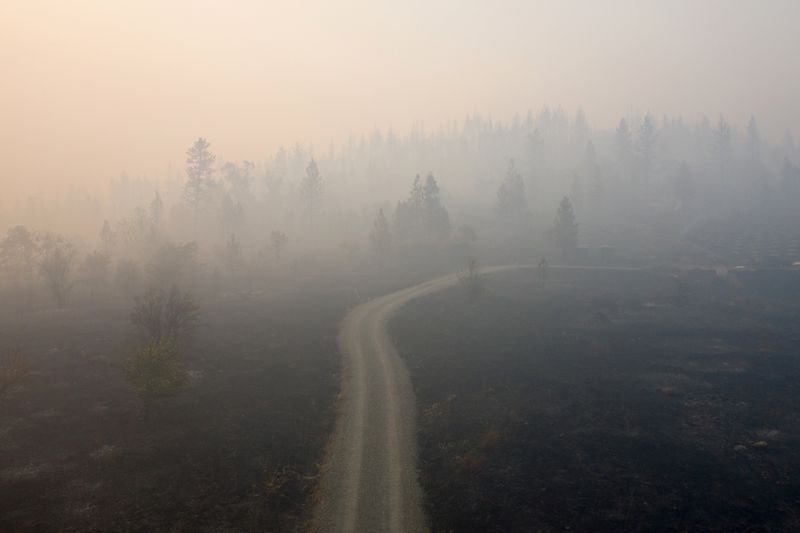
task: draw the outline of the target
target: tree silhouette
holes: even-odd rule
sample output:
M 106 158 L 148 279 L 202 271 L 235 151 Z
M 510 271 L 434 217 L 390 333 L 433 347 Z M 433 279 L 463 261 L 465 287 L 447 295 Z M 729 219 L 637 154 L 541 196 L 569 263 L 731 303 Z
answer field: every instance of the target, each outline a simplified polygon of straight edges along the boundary
M 732 131 L 729 123 L 721 115 L 714 133 L 714 150 L 719 168 L 719 175 L 723 180 L 726 176 L 728 166 L 731 155 L 731 151 Z
M 380 209 L 373 224 L 369 237 L 370 246 L 375 253 L 382 256 L 386 255 L 391 251 L 392 241 L 392 236 L 389 227 L 388 221 L 382 209 Z
M 451 229 L 450 223 L 449 212 L 442 206 L 440 198 L 440 189 L 433 174 L 428 174 L 423 190 L 423 219 L 425 223 L 427 231 L 434 236 L 440 239 L 446 238 L 449 234 Z
M 655 152 L 657 140 L 657 135 L 655 121 L 652 116 L 648 113 L 645 117 L 639 131 L 638 144 L 638 150 L 642 165 L 643 180 L 647 181 L 649 180 L 655 157 Z
M 448 237 L 451 228 L 449 214 L 442 204 L 440 197 L 440 189 L 434 176 L 429 173 L 423 185 L 418 174 L 415 178 L 409 198 L 398 203 L 395 213 L 395 223 L 398 235 L 404 238 L 415 238 L 431 236 L 441 239 Z
M 617 165 L 624 177 L 629 177 L 631 156 L 631 135 L 630 126 L 628 120 L 623 117 L 620 121 L 615 133 L 615 152 Z
M 46 280 L 49 288 L 58 306 L 62 307 L 66 304 L 72 285 L 70 278 L 76 254 L 75 248 L 73 244 L 58 237 L 47 236 L 42 247 L 42 258 L 40 264 L 40 269 Z
M 187 181 L 184 187 L 184 199 L 192 210 L 196 223 L 199 210 L 207 200 L 213 184 L 213 167 L 216 157 L 209 151 L 210 145 L 204 138 L 200 137 L 187 151 L 186 167 Z
M 553 234 L 555 241 L 561 252 L 563 258 L 568 258 L 577 246 L 578 232 L 578 227 L 572 204 L 569 198 L 565 196 L 560 203 L 556 213 L 553 230 Z
M 254 182 L 255 164 L 249 161 L 244 161 L 241 166 L 232 162 L 228 162 L 223 165 L 221 170 L 224 177 L 224 181 L 227 186 L 228 192 L 237 202 L 246 202 L 251 196 L 252 183 Z
M 307 213 L 310 219 L 313 219 L 314 212 L 316 208 L 317 201 L 322 191 L 322 182 L 316 161 L 312 157 L 306 168 L 304 177 L 300 185 L 300 193 L 302 198 L 306 205 Z
M 496 209 L 499 216 L 504 219 L 518 219 L 522 218 L 527 214 L 528 210 L 523 179 L 517 170 L 513 158 L 509 163 L 508 169 L 502 182 L 498 188 Z

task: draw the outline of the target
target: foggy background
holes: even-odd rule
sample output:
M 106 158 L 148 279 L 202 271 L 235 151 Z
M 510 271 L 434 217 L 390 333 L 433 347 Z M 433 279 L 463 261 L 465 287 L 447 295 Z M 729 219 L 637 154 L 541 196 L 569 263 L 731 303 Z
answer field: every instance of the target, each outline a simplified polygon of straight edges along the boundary
M 354 272 L 391 264 L 400 271 L 461 269 L 471 259 L 484 264 L 542 258 L 623 264 L 790 266 L 800 250 L 794 231 L 800 187 L 800 158 L 791 128 L 798 123 L 798 43 L 793 24 L 800 12 L 795 2 L 617 2 L 612 4 L 508 2 L 499 7 L 475 2 L 381 4 L 363 3 L 237 3 L 235 8 L 212 2 L 154 3 L 4 3 L 1 52 L 8 80 L 3 86 L 0 225 L 5 284 L 16 288 L 38 286 L 41 301 L 48 258 L 58 264 L 58 283 L 81 298 L 130 296 L 148 285 L 201 287 L 210 291 L 251 291 L 272 275 L 307 273 L 312 276 L 333 265 Z M 68 297 L 50 289 L 60 306 Z
M 0 163 L 4 210 L 11 209 L 20 196 L 32 193 L 50 198 L 80 184 L 96 195 L 104 194 L 107 181 L 123 173 L 162 181 L 183 170 L 183 151 L 198 135 L 208 136 L 221 159 L 263 161 L 282 146 L 291 149 L 298 141 L 320 156 L 380 129 L 406 136 L 416 126 L 430 135 L 475 113 L 505 121 L 545 105 L 585 111 L 593 128 L 611 129 L 626 115 L 680 116 L 692 121 L 722 115 L 742 126 L 754 114 L 765 137 L 778 143 L 800 118 L 797 27 L 800 5 L 792 1 L 744 1 L 488 2 L 458 1 L 385 3 L 367 2 L 107 2 L 78 0 L 74 2 L 12 1 L 0 4 L 0 56 L 4 81 L 0 87 L 0 138 L 4 154 Z

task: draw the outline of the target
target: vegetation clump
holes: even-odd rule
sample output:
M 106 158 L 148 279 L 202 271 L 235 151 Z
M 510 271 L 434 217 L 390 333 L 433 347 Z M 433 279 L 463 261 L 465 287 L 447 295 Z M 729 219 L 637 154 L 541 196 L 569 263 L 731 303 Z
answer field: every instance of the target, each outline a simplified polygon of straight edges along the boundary
M 199 307 L 190 293 L 181 291 L 175 286 L 170 290 L 151 288 L 141 296 L 137 298 L 130 318 L 132 323 L 146 338 L 144 345 L 135 350 L 123 365 L 123 375 L 147 405 L 153 399 L 176 394 L 188 381 L 188 374 L 179 361 L 179 341 L 197 326 Z
M 158 340 L 151 340 L 135 351 L 131 357 L 126 361 L 123 367 L 124 376 L 133 387 L 139 396 L 146 400 L 172 395 L 178 392 L 188 382 L 188 374 L 181 366 L 178 359 L 178 344 L 175 338 L 163 338 Z

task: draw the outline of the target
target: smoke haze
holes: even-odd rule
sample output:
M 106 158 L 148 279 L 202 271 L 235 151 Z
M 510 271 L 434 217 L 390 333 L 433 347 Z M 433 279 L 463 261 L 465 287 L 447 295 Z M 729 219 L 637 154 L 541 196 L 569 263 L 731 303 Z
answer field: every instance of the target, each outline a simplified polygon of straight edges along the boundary
M 164 180 L 183 169 L 183 150 L 199 135 L 211 136 L 217 155 L 226 160 L 262 160 L 298 141 L 320 155 L 379 129 L 405 136 L 415 128 L 432 133 L 475 113 L 505 121 L 545 105 L 585 111 L 592 128 L 613 129 L 621 116 L 682 116 L 694 122 L 707 114 L 713 122 L 720 114 L 743 127 L 750 115 L 756 116 L 763 135 L 777 142 L 800 121 L 797 21 L 800 17 L 800 4 L 792 1 L 560 2 L 240 2 L 178 1 L 107 2 L 7 1 L 0 6 L 0 57 L 4 80 L 0 89 L 0 141 L 4 149 L 0 170 L 5 206 L 23 195 L 60 193 L 75 185 L 93 188 L 122 173 Z

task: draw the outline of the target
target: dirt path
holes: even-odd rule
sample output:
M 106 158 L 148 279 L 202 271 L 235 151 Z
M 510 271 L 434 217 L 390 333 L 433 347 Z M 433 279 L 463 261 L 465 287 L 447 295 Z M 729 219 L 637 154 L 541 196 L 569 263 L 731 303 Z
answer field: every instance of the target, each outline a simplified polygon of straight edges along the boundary
M 456 284 L 458 276 L 451 274 L 369 301 L 351 310 L 345 318 L 340 329 L 339 344 L 344 357 L 343 384 L 336 429 L 331 441 L 320 486 L 314 516 L 314 530 L 324 532 L 418 532 L 427 530 L 421 505 L 422 499 L 416 470 L 415 413 L 413 392 L 407 371 L 388 335 L 386 325 L 392 314 L 409 301 Z M 640 270 L 642 267 L 555 266 L 551 270 Z M 479 270 L 482 275 L 501 271 L 536 267 L 528 264 L 491 267 Z
M 339 345 L 344 357 L 343 386 L 337 427 L 331 442 L 318 496 L 314 519 L 314 530 L 325 532 L 420 532 L 426 529 L 416 468 L 415 413 L 413 392 L 407 371 L 388 335 L 386 328 L 388 320 L 396 310 L 411 300 L 445 288 L 457 283 L 457 275 L 448 275 L 369 301 L 351 310 L 345 318 L 340 330 Z M 529 267 L 529 265 L 483 268 L 482 273 Z
M 345 318 L 340 331 L 339 344 L 345 359 L 342 396 L 337 427 L 330 446 L 315 513 L 315 530 L 327 532 L 415 532 L 426 530 L 416 469 L 415 415 L 413 394 L 407 371 L 386 332 L 387 321 L 395 311 L 410 300 L 444 288 L 456 282 L 457 276 L 449 275 L 370 301 L 351 310 Z

